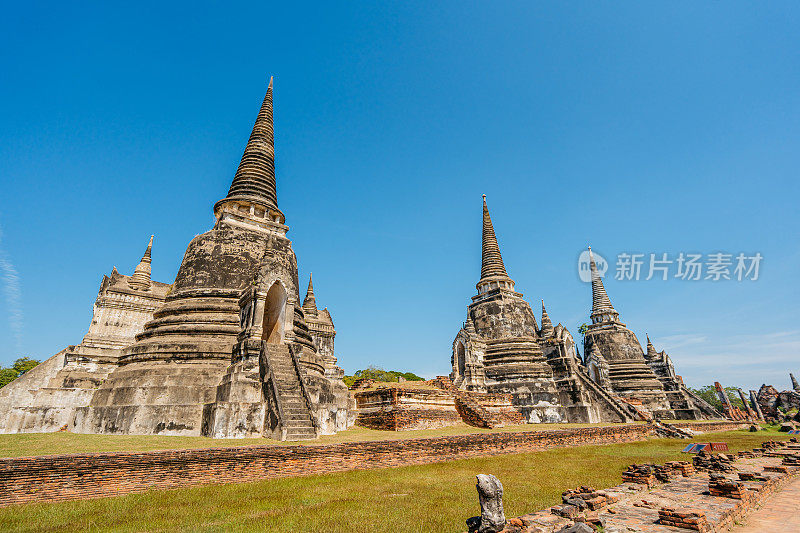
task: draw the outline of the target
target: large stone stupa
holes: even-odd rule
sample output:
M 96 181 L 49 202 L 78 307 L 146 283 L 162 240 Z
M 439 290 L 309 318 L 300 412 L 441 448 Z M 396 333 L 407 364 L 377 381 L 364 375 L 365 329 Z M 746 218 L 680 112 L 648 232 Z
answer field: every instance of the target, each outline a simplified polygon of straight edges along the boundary
M 123 350 L 118 367 L 96 391 L 88 407 L 79 409 L 71 430 L 75 432 L 190 435 L 208 434 L 219 437 L 270 436 L 281 438 L 307 438 L 345 428 L 347 424 L 347 390 L 336 371 L 326 373 L 325 364 L 309 332 L 299 297 L 297 260 L 286 234 L 285 216 L 278 207 L 275 176 L 272 86 L 271 81 L 227 196 L 214 205 L 215 226 L 209 231 L 192 239 L 163 308 L 158 309 L 133 344 Z
M 641 402 L 643 408 L 658 418 L 675 418 L 662 384 L 645 359 L 644 353 L 636 335 L 619 320 L 619 314 L 610 302 L 590 249 L 590 267 L 593 303 L 590 316 L 591 322 L 584 337 L 584 351 L 589 359 L 593 357 L 605 363 L 598 365 L 588 363 L 590 374 L 596 381 L 603 382 L 607 371 L 608 386 L 614 393 L 627 400 L 637 403 Z

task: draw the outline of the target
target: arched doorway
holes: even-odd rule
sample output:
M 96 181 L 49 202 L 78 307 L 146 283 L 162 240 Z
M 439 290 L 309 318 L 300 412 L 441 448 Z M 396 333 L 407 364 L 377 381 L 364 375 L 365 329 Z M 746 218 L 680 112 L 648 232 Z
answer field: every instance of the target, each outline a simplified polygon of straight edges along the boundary
M 267 294 L 264 311 L 262 339 L 269 343 L 277 344 L 283 341 L 283 328 L 285 320 L 285 310 L 287 298 L 286 292 L 281 284 L 277 282 L 272 285 Z
M 459 342 L 457 346 L 457 370 L 459 377 L 464 377 L 465 371 L 465 348 L 463 343 Z

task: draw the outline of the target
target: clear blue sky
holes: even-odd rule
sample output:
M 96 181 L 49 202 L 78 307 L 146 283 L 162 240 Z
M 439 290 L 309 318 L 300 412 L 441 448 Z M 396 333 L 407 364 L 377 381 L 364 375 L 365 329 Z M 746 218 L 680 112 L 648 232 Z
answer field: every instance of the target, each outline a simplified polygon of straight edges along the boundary
M 21 2 L 7 4 L 0 22 L 0 283 L 0 365 L 23 355 L 44 359 L 83 338 L 102 276 L 115 267 L 130 274 L 154 232 L 153 278 L 171 283 L 190 238 L 212 227 L 212 204 L 226 194 L 270 76 L 274 74 L 278 193 L 305 281 L 313 270 L 318 304 L 330 307 L 337 328 L 337 356 L 348 373 L 370 364 L 432 376 L 449 373 L 450 347 L 479 278 L 481 194 L 486 193 L 508 271 L 539 316 L 539 300 L 544 297 L 550 316 L 573 331 L 589 318 L 590 288 L 578 279 L 576 260 L 587 243 L 613 262 L 618 252 L 763 254 L 759 281 L 605 281 L 621 317 L 642 340 L 647 331 L 659 349 L 666 348 L 689 385 L 721 382 L 753 389 L 764 382 L 787 388 L 789 369 L 800 374 L 798 169 L 800 161 L 800 13 L 796 3 L 560 3 L 447 2 L 276 4 L 137 3 L 128 5 Z

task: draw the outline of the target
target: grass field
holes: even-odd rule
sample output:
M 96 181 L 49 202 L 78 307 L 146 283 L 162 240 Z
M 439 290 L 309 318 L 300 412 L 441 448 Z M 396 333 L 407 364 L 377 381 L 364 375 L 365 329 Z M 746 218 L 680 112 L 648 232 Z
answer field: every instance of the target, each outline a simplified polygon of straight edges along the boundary
M 659 462 L 690 457 L 678 452 L 688 441 L 653 439 L 636 443 L 556 449 L 540 452 L 460 460 L 429 465 L 349 472 L 251 483 L 200 487 L 54 504 L 31 504 L 0 509 L 0 530 L 5 531 L 221 531 L 316 532 L 465 532 L 464 520 L 478 511 L 474 476 L 478 473 L 493 473 L 503 482 L 506 516 L 513 517 L 558 503 L 563 489 L 584 484 L 600 488 L 620 484 L 620 474 L 630 463 L 648 461 Z M 707 434 L 694 440 L 700 442 L 711 440 L 728 442 L 732 451 L 751 448 L 768 439 L 787 439 L 787 435 L 772 430 L 755 433 L 741 431 Z
M 607 425 L 614 424 L 530 424 L 509 426 L 490 430 L 477 428 L 461 423 L 455 426 L 433 429 L 409 431 L 382 431 L 354 427 L 334 435 L 323 436 L 316 440 L 295 442 L 284 442 L 261 438 L 235 439 L 216 439 L 204 437 L 114 435 L 100 435 L 78 434 L 65 432 L 53 433 L 8 434 L 0 435 L 0 457 L 16 457 L 57 454 L 132 451 L 146 451 L 168 449 L 206 448 L 253 445 L 304 445 L 327 444 L 373 440 L 389 440 L 415 438 L 428 438 L 476 433 L 527 431 Z

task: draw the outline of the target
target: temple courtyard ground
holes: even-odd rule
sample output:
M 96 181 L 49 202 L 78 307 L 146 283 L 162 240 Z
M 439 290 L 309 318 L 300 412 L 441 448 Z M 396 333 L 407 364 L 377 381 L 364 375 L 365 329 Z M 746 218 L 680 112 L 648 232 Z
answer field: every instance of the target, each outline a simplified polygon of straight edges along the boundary
M 751 514 L 737 527 L 731 530 L 732 533 L 794 532 L 800 531 L 800 478 L 797 478 L 779 492 L 767 500 L 762 507 Z
M 479 512 L 474 481 L 477 472 L 497 475 L 505 487 L 504 499 L 506 515 L 510 518 L 557 504 L 564 489 L 581 485 L 607 487 L 619 484 L 621 472 L 631 463 L 688 459 L 680 451 L 688 441 L 651 439 L 634 443 L 555 449 L 539 452 L 466 459 L 426 465 L 358 471 L 247 483 L 196 487 L 175 490 L 153 491 L 125 496 L 47 504 L 17 505 L 0 509 L 0 531 L 160 531 L 171 530 L 196 531 L 345 532 L 451 532 L 465 531 L 464 519 Z M 742 431 L 708 433 L 692 440 L 699 442 L 711 440 L 728 442 L 732 452 L 752 448 L 769 439 L 784 440 L 788 435 L 769 430 L 753 433 Z M 124 445 L 141 446 L 141 442 L 131 441 Z M 185 446 L 172 440 L 172 446 Z M 438 437 L 443 430 L 433 430 Z

